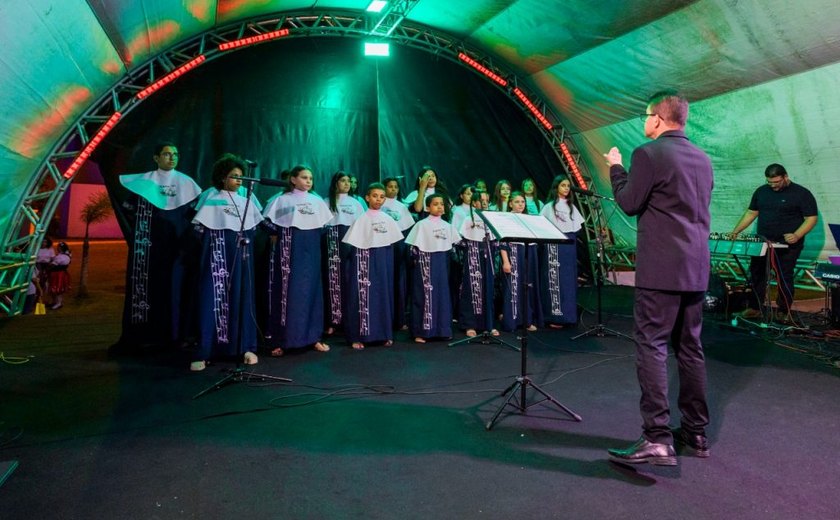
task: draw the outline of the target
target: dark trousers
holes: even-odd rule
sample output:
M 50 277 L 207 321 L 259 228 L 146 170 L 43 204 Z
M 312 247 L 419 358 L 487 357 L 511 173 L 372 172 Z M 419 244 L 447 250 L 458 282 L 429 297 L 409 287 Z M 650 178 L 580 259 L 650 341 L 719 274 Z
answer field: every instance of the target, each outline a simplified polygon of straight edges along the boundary
M 796 264 L 801 252 L 801 248 L 781 248 L 772 250 L 762 257 L 752 257 L 750 265 L 750 278 L 755 297 L 750 301 L 750 306 L 755 309 L 760 309 L 766 299 L 768 276 L 768 263 L 776 274 L 778 287 L 777 304 L 781 312 L 789 311 L 794 295 L 794 276 Z
M 670 422 L 667 361 L 669 339 L 676 358 L 679 377 L 678 406 L 682 414 L 680 422 L 685 430 L 693 434 L 704 434 L 709 421 L 706 394 L 705 360 L 701 339 L 704 292 L 689 292 L 665 291 L 636 288 L 634 309 L 637 375 L 641 390 L 640 408 L 643 421 L 643 436 L 650 442 L 668 444 L 673 444 Z

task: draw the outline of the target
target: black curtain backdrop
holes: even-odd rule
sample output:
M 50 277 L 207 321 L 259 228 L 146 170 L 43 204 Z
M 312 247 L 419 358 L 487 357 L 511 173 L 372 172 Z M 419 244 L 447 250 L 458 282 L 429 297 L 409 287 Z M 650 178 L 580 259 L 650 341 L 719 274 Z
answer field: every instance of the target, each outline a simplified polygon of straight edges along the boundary
M 339 169 L 358 175 L 360 188 L 389 176 L 403 176 L 403 195 L 413 189 L 420 166 L 430 164 L 451 191 L 479 177 L 486 179 L 490 191 L 499 178 L 509 179 L 517 189 L 521 180 L 532 176 L 543 194 L 562 167 L 540 132 L 515 103 L 478 73 L 427 52 L 391 44 L 390 58 L 363 57 L 361 40 L 353 38 L 302 38 L 273 42 L 234 52 L 202 66 L 160 90 L 124 117 L 96 152 L 92 160 L 98 163 L 111 193 L 120 201 L 117 175 L 153 170 L 153 147 L 159 141 L 173 141 L 181 151 L 179 170 L 193 176 L 204 189 L 209 186 L 213 161 L 224 152 L 232 152 L 260 163 L 256 175 L 277 178 L 281 170 L 300 164 L 310 165 L 316 177 L 315 191 L 324 196 L 330 176 Z M 256 194 L 263 202 L 275 192 L 273 188 L 259 187 Z

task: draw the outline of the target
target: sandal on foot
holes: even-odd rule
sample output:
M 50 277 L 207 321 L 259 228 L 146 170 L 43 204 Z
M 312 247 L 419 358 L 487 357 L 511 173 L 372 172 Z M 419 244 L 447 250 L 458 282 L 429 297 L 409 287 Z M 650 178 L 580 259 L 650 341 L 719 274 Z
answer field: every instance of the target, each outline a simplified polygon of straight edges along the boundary
M 330 350 L 330 346 L 325 343 L 321 342 L 316 342 L 314 345 L 314 349 L 317 351 L 322 352 L 326 352 Z
M 278 348 L 273 349 L 270 354 L 273 357 L 281 357 L 285 354 L 284 353 L 283 349 L 278 347 Z
M 256 354 L 252 352 L 246 352 L 243 357 L 243 363 L 246 365 L 254 365 L 258 363 L 258 358 Z
M 358 350 L 363 350 L 365 347 L 363 343 L 359 342 L 355 342 L 351 345 L 353 349 Z

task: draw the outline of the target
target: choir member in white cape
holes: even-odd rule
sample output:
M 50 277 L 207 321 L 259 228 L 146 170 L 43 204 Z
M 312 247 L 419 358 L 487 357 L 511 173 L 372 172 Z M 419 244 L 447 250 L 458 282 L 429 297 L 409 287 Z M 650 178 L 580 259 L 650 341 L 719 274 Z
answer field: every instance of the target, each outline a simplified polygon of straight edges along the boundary
M 255 196 L 251 195 L 250 201 L 246 200 L 247 191 L 242 186 L 241 178 L 246 167 L 242 159 L 232 154 L 225 154 L 214 164 L 212 176 L 213 187 L 203 192 L 199 199 L 193 223 L 201 243 L 197 300 L 198 350 L 190 366 L 191 371 L 203 371 L 207 361 L 214 357 L 241 356 L 245 365 L 257 364 L 257 345 L 254 276 L 254 238 L 257 226 L 262 222 L 261 207 Z
M 275 357 L 282 356 L 285 350 L 313 346 L 317 351 L 326 352 L 330 347 L 321 341 L 324 323 L 324 304 L 321 271 L 321 237 L 325 225 L 331 220 L 332 215 L 325 201 L 309 191 L 313 188 L 313 175 L 308 167 L 300 165 L 292 169 L 289 176 L 291 191 L 272 197 L 263 213 L 271 238 L 272 245 L 268 264 L 269 274 L 268 320 L 266 342 L 272 348 L 271 355 Z
M 185 278 L 194 267 L 185 251 L 191 235 L 191 218 L 194 213 L 194 202 L 202 191 L 192 178 L 176 170 L 180 154 L 174 144 L 162 143 L 155 147 L 153 158 L 158 169 L 146 173 L 120 175 L 120 182 L 130 193 L 122 205 L 121 212 L 127 222 L 126 234 L 128 246 L 125 298 L 121 339 L 110 349 L 113 354 L 157 346 L 165 346 L 180 340 L 188 325 L 183 323 L 191 303 L 186 293 Z
M 463 242 L 453 248 L 453 251 L 450 257 L 451 262 L 449 280 L 453 314 L 457 318 L 460 314 L 460 290 L 462 282 L 463 258 Z M 455 229 L 459 230 L 462 223 L 469 215 L 473 188 L 471 184 L 463 184 L 458 190 L 455 203 L 451 209 L 450 221 Z
M 448 276 L 450 253 L 454 244 L 460 241 L 460 237 L 452 224 L 442 219 L 445 209 L 445 196 L 436 193 L 427 197 L 425 202 L 429 216 L 415 224 L 405 241 L 411 248 L 411 256 L 412 262 L 410 287 L 411 297 L 411 333 L 416 343 L 424 343 L 431 338 L 451 338 L 452 309 Z
M 369 209 L 352 224 L 342 240 L 351 248 L 345 273 L 345 333 L 353 348 L 357 350 L 364 349 L 366 343 L 382 342 L 385 346 L 393 345 L 394 273 L 393 244 L 403 241 L 402 232 L 394 219 L 380 209 L 385 201 L 385 187 L 379 183 L 372 183 L 366 190 L 365 200 Z
M 394 244 L 394 329 L 408 330 L 408 298 L 407 267 L 408 261 L 407 248 L 404 240 Z M 391 177 L 384 180 L 386 198 L 381 210 L 393 218 L 396 222 L 404 237 L 408 235 L 408 230 L 414 225 L 415 221 L 407 206 L 399 200 L 400 190 L 399 179 Z
M 503 280 L 502 286 L 503 300 L 503 318 L 501 322 L 502 329 L 506 331 L 513 331 L 520 327 L 524 328 L 530 331 L 535 331 L 543 322 L 540 296 L 534 285 L 538 277 L 538 269 L 539 261 L 537 243 L 503 242 L 500 247 L 500 254 L 502 262 Z M 525 195 L 518 191 L 511 193 L 509 201 L 509 209 L 511 213 L 523 214 L 525 210 Z
M 430 195 L 435 194 L 440 194 L 444 196 L 445 209 L 444 214 L 445 218 L 449 219 L 450 210 L 452 205 L 445 186 L 434 170 L 429 166 L 422 166 L 417 176 L 415 189 L 407 195 L 403 202 L 408 206 L 410 212 L 417 215 L 417 220 L 423 220 L 428 214 L 425 202 Z
M 333 217 L 327 224 L 325 238 L 323 276 L 325 281 L 327 306 L 327 334 L 332 334 L 343 322 L 343 297 L 344 263 L 347 259 L 342 257 L 341 250 L 341 241 L 350 226 L 364 213 L 366 208 L 354 197 L 350 195 L 351 187 L 350 175 L 342 171 L 338 171 L 332 176 L 328 192 L 328 204 Z
M 540 212 L 562 232 L 570 237 L 569 241 L 544 244 L 541 257 L 540 286 L 544 321 L 552 328 L 560 328 L 577 323 L 577 268 L 576 235 L 585 220 L 575 205 L 574 195 L 571 191 L 570 179 L 564 175 L 559 175 L 553 180 L 549 200 Z
M 472 205 L 466 219 L 462 220 L 458 231 L 463 239 L 460 244 L 464 250 L 462 262 L 462 280 L 459 297 L 459 326 L 464 329 L 467 337 L 475 337 L 478 332 L 487 332 L 496 337 L 500 333 L 493 327 L 494 315 L 494 259 L 499 243 L 490 239 L 485 223 L 477 211 L 481 209 L 481 193 L 475 192 L 472 197 Z

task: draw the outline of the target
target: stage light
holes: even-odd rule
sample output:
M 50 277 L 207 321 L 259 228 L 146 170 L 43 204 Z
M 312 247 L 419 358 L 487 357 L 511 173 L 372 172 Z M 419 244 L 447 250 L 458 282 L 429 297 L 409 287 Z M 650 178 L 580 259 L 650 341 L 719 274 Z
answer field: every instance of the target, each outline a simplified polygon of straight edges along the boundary
M 204 55 L 200 55 L 174 70 L 135 95 L 138 100 L 143 99 L 179 77 L 202 63 L 207 59 Z
M 366 11 L 374 13 L 379 13 L 384 9 L 388 2 L 384 0 L 372 0 L 366 9 Z
M 95 149 L 116 124 L 123 115 L 119 112 L 115 112 L 97 132 L 94 136 L 87 144 L 63 175 L 64 179 L 71 179 L 78 170 L 84 163 Z
M 465 53 L 461 52 L 458 56 L 459 59 L 483 74 L 496 83 L 503 87 L 508 85 L 508 81 L 493 72 L 475 60 L 471 58 Z
M 517 98 L 521 101 L 537 119 L 547 130 L 552 130 L 553 126 L 541 112 L 518 87 L 514 88 L 513 92 Z
M 579 187 L 583 189 L 588 189 L 588 186 L 582 175 L 576 162 L 570 151 L 565 143 L 561 142 L 559 147 L 569 166 L 570 171 L 577 182 Z
M 275 31 L 231 41 L 220 44 L 218 47 L 220 51 L 225 51 L 238 48 L 279 38 L 286 36 L 290 33 L 289 29 L 281 29 Z
M 390 56 L 390 47 L 389 43 L 373 42 L 364 42 L 364 56 L 377 56 L 386 57 Z

